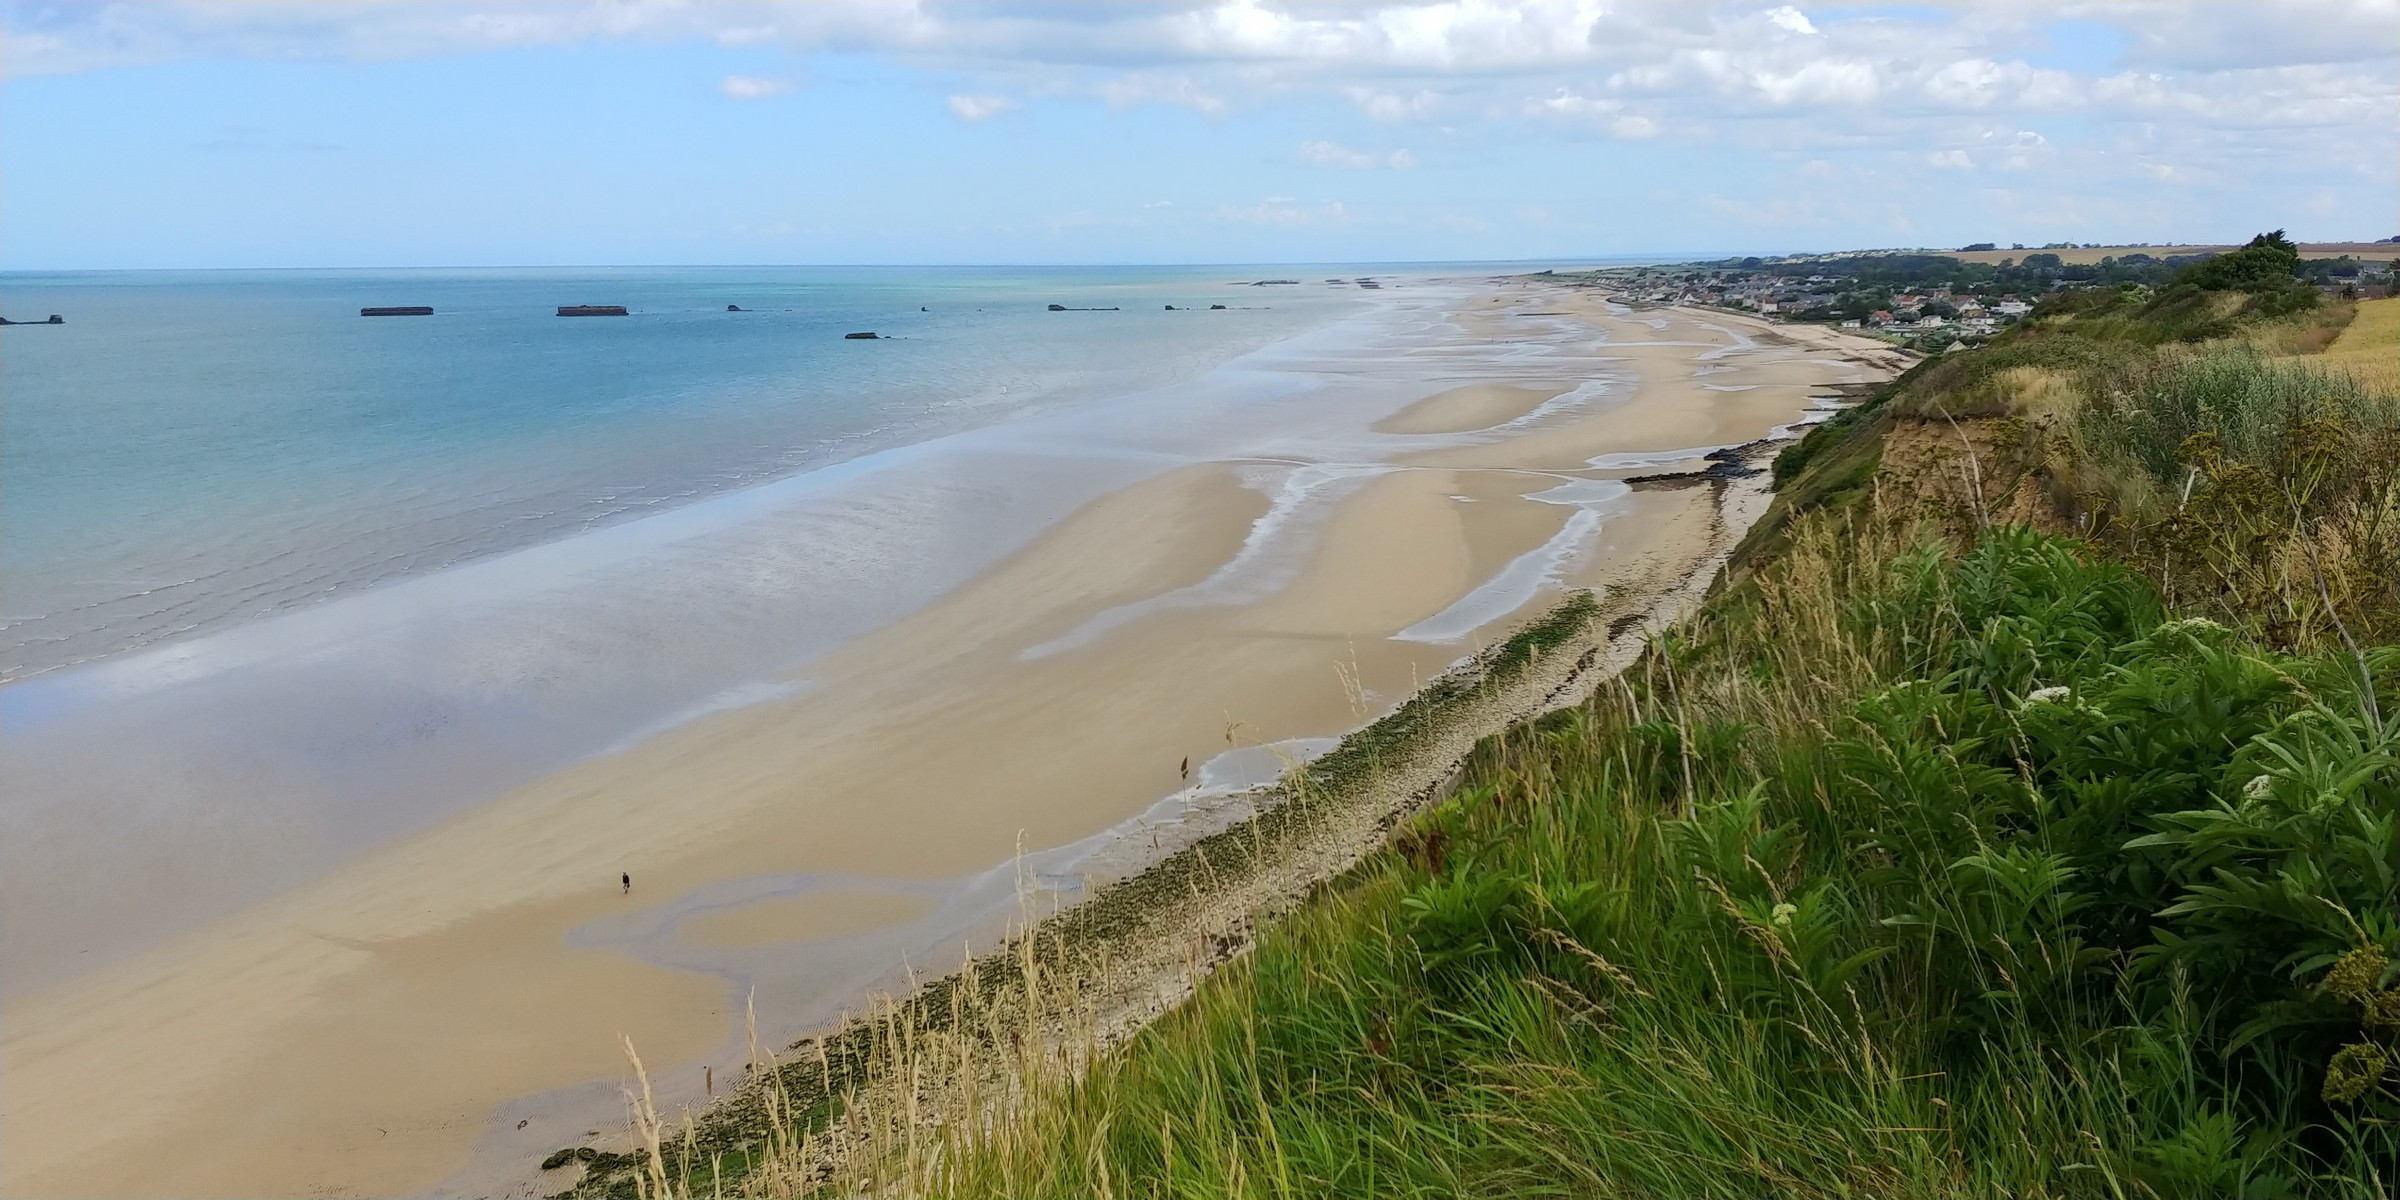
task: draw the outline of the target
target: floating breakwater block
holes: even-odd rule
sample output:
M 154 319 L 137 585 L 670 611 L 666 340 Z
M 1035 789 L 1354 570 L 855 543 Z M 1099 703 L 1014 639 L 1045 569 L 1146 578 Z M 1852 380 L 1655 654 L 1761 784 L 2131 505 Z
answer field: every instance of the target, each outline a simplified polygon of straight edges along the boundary
M 845 340 L 881 340 L 879 333 L 869 331 L 867 332 L 852 332 L 844 335 Z
M 628 316 L 627 307 L 620 305 L 569 305 L 557 307 L 556 314 L 561 317 L 619 316 Z
M 414 316 L 433 315 L 435 310 L 429 306 L 384 306 L 380 307 L 363 307 L 360 311 L 360 315 L 366 317 L 393 316 Z

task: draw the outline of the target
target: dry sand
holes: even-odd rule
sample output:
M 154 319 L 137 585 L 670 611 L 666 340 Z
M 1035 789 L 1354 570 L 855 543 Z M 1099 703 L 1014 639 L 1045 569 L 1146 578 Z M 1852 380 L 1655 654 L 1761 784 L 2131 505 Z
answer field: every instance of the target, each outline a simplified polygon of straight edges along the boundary
M 1474 444 L 1405 455 L 1341 499 L 1288 579 L 1246 603 L 1154 602 L 1112 622 L 1102 615 L 1201 583 L 1236 554 L 1269 501 L 1251 484 L 1257 464 L 1203 462 L 1100 499 L 954 594 L 812 664 L 806 693 L 698 720 L 525 787 L 265 905 L 11 1008 L 0 1056 L 0 1190 L 15 1196 L 394 1195 L 468 1187 L 470 1164 L 532 1159 L 604 1123 L 588 1106 L 524 1107 L 524 1097 L 623 1077 L 622 1036 L 631 1038 L 670 1091 L 735 1046 L 742 999 L 725 977 L 645 962 L 576 938 L 595 923 L 639 918 L 727 880 L 820 875 L 853 881 L 838 888 L 717 908 L 684 922 L 678 937 L 703 948 L 865 937 L 917 921 L 927 904 L 906 893 L 1002 865 L 1021 847 L 1058 847 L 1112 828 L 1181 784 L 1179 767 L 1235 745 L 1341 733 L 1394 704 L 1508 621 L 1488 621 L 1467 644 L 1394 641 L 1557 533 L 1576 508 L 1524 499 L 1569 479 L 1610 477 L 1585 461 L 1608 452 L 1694 450 L 1752 440 L 1799 414 L 1812 390 L 1862 376 L 1846 355 L 1886 349 L 1853 339 L 1798 346 L 1782 328 L 1678 310 L 1613 317 L 1590 295 L 1545 291 L 1540 302 L 1605 332 L 1636 385 L 1623 402 Z M 1697 490 L 1627 495 L 1569 581 L 1671 587 L 1698 564 L 1710 517 Z M 1454 388 L 1400 409 L 1385 432 L 1483 429 L 1517 419 L 1582 379 Z M 1470 337 L 1510 337 L 1505 305 L 1461 316 Z M 1559 594 L 1551 585 L 1506 615 L 1521 619 Z

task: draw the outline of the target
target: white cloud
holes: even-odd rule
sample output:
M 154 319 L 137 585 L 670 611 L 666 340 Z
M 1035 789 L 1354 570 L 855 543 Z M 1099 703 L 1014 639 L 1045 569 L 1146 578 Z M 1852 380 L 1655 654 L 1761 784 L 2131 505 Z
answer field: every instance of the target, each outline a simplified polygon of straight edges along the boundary
M 1146 71 L 1131 73 L 1104 81 L 1097 87 L 1097 93 L 1110 107 L 1127 108 L 1153 104 L 1166 104 L 1186 108 L 1210 117 L 1228 112 L 1229 106 L 1223 97 L 1205 88 L 1189 75 Z
M 1926 161 L 1931 165 L 1937 168 L 1952 170 L 1974 170 L 1976 165 L 1973 159 L 1962 149 L 1952 148 L 1928 155 Z
M 959 120 L 971 123 L 978 123 L 1020 107 L 1020 102 L 1004 96 L 952 94 L 946 98 L 946 105 L 951 114 Z
M 728 75 L 719 80 L 718 89 L 722 94 L 732 99 L 746 101 L 766 99 L 789 92 L 793 86 L 785 79 L 739 75 Z
M 1998 156 L 1997 165 L 1999 169 L 2007 171 L 2029 170 L 2048 159 L 2053 149 L 2047 138 L 2037 132 L 2019 130 L 2012 133 L 1986 131 L 1984 138 Z
M 1417 165 L 1417 160 L 1411 152 L 1404 148 L 1385 153 L 1356 150 L 1326 140 L 1310 140 L 1300 144 L 1298 152 L 1302 161 L 1309 166 L 1352 169 L 1371 169 L 1381 167 L 1408 169 Z
M 1376 121 L 1396 123 L 1424 119 L 1440 105 L 1440 97 L 1430 90 L 1420 89 L 1407 93 L 1370 87 L 1354 86 L 1344 89 L 1347 95 L 1363 114 Z
M 1798 9 L 1790 6 L 1784 6 L 1769 11 L 1766 15 L 1770 23 L 1789 32 L 1805 35 L 1815 35 L 1818 31 L 1806 15 Z
M 1548 96 L 1527 101 L 1524 108 L 1528 114 L 1547 117 L 1557 121 L 1596 128 L 1622 139 L 1641 139 L 1655 136 L 1659 131 L 1659 124 L 1652 117 L 1626 111 L 1624 102 L 1611 98 L 1584 94 L 1560 88 Z
M 1337 200 L 1315 205 L 1302 205 L 1291 197 L 1271 196 L 1254 205 L 1222 205 L 1214 216 L 1220 221 L 1288 228 L 1346 225 L 1350 218 L 1346 206 Z

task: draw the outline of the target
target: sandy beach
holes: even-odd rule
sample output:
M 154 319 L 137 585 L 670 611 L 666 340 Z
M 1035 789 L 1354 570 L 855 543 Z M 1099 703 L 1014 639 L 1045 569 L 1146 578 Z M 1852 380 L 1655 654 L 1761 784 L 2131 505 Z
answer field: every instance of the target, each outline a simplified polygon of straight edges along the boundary
M 1425 382 L 1396 390 L 1358 461 L 1215 460 L 1178 464 L 1082 507 L 954 592 L 839 647 L 778 698 L 704 716 L 542 778 L 277 898 L 9 1007 L 0 1052 L 0 1191 L 41 1196 L 526 1195 L 539 1157 L 620 1121 L 625 1040 L 637 1045 L 666 1103 L 696 1103 L 742 1059 L 744 999 L 754 992 L 763 1035 L 787 1041 L 917 972 L 946 970 L 1014 909 L 1019 854 L 1061 903 L 1083 891 L 1075 869 L 1093 847 L 1139 836 L 1138 817 L 1180 791 L 1356 727 L 1571 588 L 1666 589 L 1696 571 L 1716 537 L 1706 488 L 1632 490 L 1623 477 L 1678 468 L 1801 419 L 1826 386 L 1884 378 L 1898 362 L 1883 344 L 1713 312 L 1614 309 L 1594 293 L 1519 279 L 1461 291 L 1456 312 L 1411 347 Z M 1604 368 L 1564 370 L 1556 357 L 1489 353 L 1518 343 L 1575 349 Z

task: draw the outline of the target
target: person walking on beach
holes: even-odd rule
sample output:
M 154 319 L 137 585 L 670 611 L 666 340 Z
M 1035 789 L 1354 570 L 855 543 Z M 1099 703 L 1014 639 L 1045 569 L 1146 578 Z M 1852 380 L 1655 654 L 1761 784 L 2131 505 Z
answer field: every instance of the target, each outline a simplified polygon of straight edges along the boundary
M 627 872 L 621 874 L 622 888 L 622 894 L 630 895 L 630 874 Z

